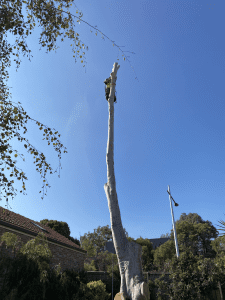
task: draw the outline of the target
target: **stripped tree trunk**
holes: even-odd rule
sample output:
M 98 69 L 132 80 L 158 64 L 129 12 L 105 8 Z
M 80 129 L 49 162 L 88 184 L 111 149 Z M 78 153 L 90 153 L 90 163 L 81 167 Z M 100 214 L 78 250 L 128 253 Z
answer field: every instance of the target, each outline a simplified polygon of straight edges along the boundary
M 149 300 L 150 298 L 148 286 L 144 281 L 141 259 L 142 251 L 142 246 L 134 242 L 129 242 L 126 237 L 123 229 L 117 196 L 114 169 L 114 101 L 115 87 L 117 76 L 117 72 L 120 66 L 115 62 L 113 68 L 111 75 L 111 81 L 109 99 L 109 112 L 108 135 L 107 152 L 106 156 L 107 170 L 107 178 L 108 182 L 103 186 L 107 197 L 110 214 L 111 226 L 113 241 L 119 263 L 119 267 L 121 278 L 120 292 L 115 296 L 115 300 L 123 300 L 127 299 L 134 300 Z

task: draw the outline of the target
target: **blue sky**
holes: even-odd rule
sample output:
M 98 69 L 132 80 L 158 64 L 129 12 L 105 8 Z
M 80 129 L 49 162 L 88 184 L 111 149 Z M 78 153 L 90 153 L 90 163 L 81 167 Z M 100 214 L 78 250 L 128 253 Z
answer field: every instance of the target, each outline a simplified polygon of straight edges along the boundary
M 82 20 L 96 27 L 123 50 L 136 53 L 123 52 L 130 59 L 123 61 L 122 52 L 106 38 L 102 40 L 100 32 L 95 36 L 95 30 L 83 22 L 77 23 L 74 17 L 75 29 L 83 43 L 89 48 L 85 55 L 85 68 L 78 57 L 76 64 L 70 41 L 65 38 L 63 42 L 58 37 L 57 44 L 60 48 L 47 54 L 45 47 L 40 50 L 39 39 L 41 28 L 37 26 L 26 40 L 32 55 L 30 62 L 26 56 L 20 55 L 21 63 L 17 73 L 13 55 L 7 84 L 12 94 L 12 102 L 19 102 L 30 117 L 61 133 L 60 140 L 67 149 L 68 153 L 62 153 L 60 176 L 54 172 L 59 166 L 58 154 L 51 145 L 49 146 L 35 122 L 28 121 L 26 135 L 20 129 L 20 134 L 45 155 L 53 170 L 53 174 L 47 173 L 47 179 L 51 188 L 47 188 L 47 196 L 42 200 L 42 179 L 40 173 L 36 171 L 33 156 L 27 153 L 22 143 L 15 139 L 11 143 L 12 147 L 25 156 L 25 162 L 19 157 L 17 167 L 23 170 L 28 178 L 25 182 L 27 196 L 19 192 L 22 188 L 21 182 L 14 178 L 17 195 L 13 200 L 9 199 L 9 209 L 35 221 L 50 219 L 67 222 L 70 228 L 72 237 L 77 238 L 101 226 L 111 225 L 108 204 L 103 185 L 107 182 L 106 150 L 108 135 L 108 104 L 105 98 L 103 81 L 110 75 L 114 63 L 119 59 L 120 68 L 117 75 L 114 133 L 114 161 L 117 193 L 123 225 L 131 237 L 158 238 L 172 229 L 172 221 L 167 186 L 170 185 L 171 194 L 179 206 L 174 208 L 175 221 L 184 213 L 197 213 L 205 220 L 210 220 L 218 230 L 219 220 L 224 220 L 225 178 L 225 147 L 224 128 L 225 98 L 224 86 L 225 70 L 224 15 L 225 3 L 221 0 L 208 2 L 200 0 L 196 1 L 179 0 L 158 1 L 119 1 L 99 0 L 96 5 L 91 1 L 76 1 L 70 11 L 75 15 L 78 8 L 83 14 Z M 8 42 L 14 45 L 15 38 L 8 33 Z M 1 206 L 7 208 L 3 190 Z M 22 13 L 26 13 L 24 4 Z

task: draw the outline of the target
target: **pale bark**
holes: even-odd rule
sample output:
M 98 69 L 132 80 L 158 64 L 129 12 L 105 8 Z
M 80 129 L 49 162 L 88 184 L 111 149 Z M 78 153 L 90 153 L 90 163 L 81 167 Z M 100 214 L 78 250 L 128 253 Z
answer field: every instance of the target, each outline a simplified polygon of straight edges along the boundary
M 107 152 L 106 156 L 107 170 L 107 178 L 108 182 L 103 186 L 107 197 L 110 214 L 111 226 L 113 241 L 119 264 L 121 279 L 120 293 L 116 295 L 115 299 L 146 300 L 150 299 L 149 291 L 147 285 L 144 281 L 141 262 L 142 246 L 134 242 L 129 242 L 126 237 L 123 229 L 120 212 L 116 190 L 116 186 L 114 170 L 114 101 L 115 87 L 117 76 L 117 72 L 120 66 L 115 62 L 113 68 L 111 75 L 111 81 L 109 99 L 109 112 L 108 135 Z M 118 98 L 117 101 L 119 103 Z

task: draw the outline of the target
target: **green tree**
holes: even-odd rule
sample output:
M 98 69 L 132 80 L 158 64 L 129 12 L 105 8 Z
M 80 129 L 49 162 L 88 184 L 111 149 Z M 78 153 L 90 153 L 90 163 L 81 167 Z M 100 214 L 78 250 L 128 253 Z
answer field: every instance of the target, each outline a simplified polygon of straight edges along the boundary
M 154 250 L 153 255 L 154 257 L 153 264 L 159 272 L 165 268 L 166 270 L 168 269 L 168 265 L 169 263 L 176 254 L 175 246 L 174 244 L 174 240 L 169 240 L 158 247 Z
M 103 270 L 107 271 L 109 267 L 110 268 L 112 273 L 112 257 L 111 253 L 108 253 L 108 251 L 104 251 L 105 243 L 105 242 L 109 241 L 113 241 L 111 228 L 108 225 L 103 227 L 99 226 L 96 230 L 95 228 L 93 233 L 89 232 L 80 237 L 81 247 L 85 250 L 87 251 L 87 256 L 90 257 L 95 257 L 94 261 L 96 270 L 99 270 L 100 266 L 100 264 L 103 265 Z M 118 264 L 118 262 L 116 254 L 114 254 L 114 268 L 115 270 L 119 269 Z M 125 234 L 128 239 L 130 239 L 135 240 L 128 236 L 128 232 L 124 229 Z
M 48 248 L 47 239 L 43 233 L 39 233 L 36 238 L 29 241 L 24 245 L 21 241 L 21 238 L 12 233 L 6 232 L 1 236 L 0 240 L 6 243 L 7 247 L 11 247 L 14 254 L 14 258 L 19 256 L 21 254 L 26 255 L 27 258 L 37 263 L 40 274 L 40 281 L 45 284 L 48 280 L 47 275 L 50 268 L 49 266 L 50 260 L 52 256 L 51 250 Z M 1 262 L 3 264 L 0 269 L 4 269 L 7 262 L 6 255 L 4 255 Z M 60 273 L 61 268 L 59 266 L 56 271 L 57 275 Z M 19 244 L 23 244 L 20 248 Z
M 163 234 L 159 237 L 161 238 L 166 238 L 170 237 L 170 234 L 168 233 L 165 234 L 167 235 Z
M 64 236 L 76 244 L 80 246 L 80 241 L 77 239 L 70 236 L 70 230 L 69 225 L 65 222 L 54 220 L 53 220 L 44 219 L 40 221 L 40 223 L 48 226 L 52 229 L 59 233 L 60 234 Z
M 212 241 L 211 240 L 211 245 L 214 251 L 216 251 L 217 254 L 220 254 L 225 253 L 225 236 L 223 235 L 224 236 L 219 236 L 219 237 Z
M 43 233 L 39 234 L 36 238 L 31 240 L 20 248 L 21 239 L 14 234 L 6 233 L 1 236 L 2 243 L 11 248 L 14 253 L 13 259 L 5 255 L 0 255 L 0 274 L 3 274 L 3 269 L 7 271 L 4 278 L 3 286 L 0 291 L 0 294 L 3 299 L 32 299 L 36 300 L 53 298 L 57 300 L 60 299 L 89 299 L 94 297 L 87 287 L 88 280 L 85 271 L 78 272 L 68 269 L 63 272 L 63 274 L 60 274 L 60 266 L 53 270 L 49 269 L 49 260 L 52 256 L 47 244 L 46 239 Z
M 164 278 L 163 274 L 160 279 L 156 279 L 155 282 L 158 286 L 160 288 L 157 295 L 163 295 L 162 290 L 168 291 L 164 294 L 171 296 L 171 299 L 185 299 L 189 300 L 193 299 L 201 299 L 202 296 L 210 295 L 211 291 L 216 289 L 218 286 L 218 280 L 225 280 L 225 268 L 221 269 L 220 266 L 215 265 L 213 260 L 206 258 L 193 255 L 192 247 L 190 247 L 185 251 L 181 253 L 178 259 L 175 255 L 172 260 L 170 279 L 172 279 L 171 285 L 160 280 Z
M 153 246 L 150 240 L 146 238 L 147 239 L 143 239 L 142 237 L 139 238 L 134 241 L 142 246 L 142 267 L 144 272 L 150 271 L 152 269 L 153 265 L 154 257 L 154 253 Z
M 97 271 L 97 269 L 95 265 L 95 261 L 93 259 L 90 264 L 84 263 L 84 270 L 87 271 Z
M 99 253 L 104 251 L 105 243 L 105 242 L 114 240 L 112 238 L 112 233 L 111 229 L 108 224 L 107 226 L 100 227 L 102 226 L 98 226 L 97 230 L 95 228 L 93 233 L 88 232 L 88 235 L 86 232 L 83 237 L 82 235 L 80 238 L 81 245 L 83 249 L 88 251 L 87 254 L 90 257 L 98 255 Z M 128 236 L 128 234 L 126 230 L 124 228 L 124 231 L 127 238 Z
M 47 47 L 47 53 L 57 49 L 55 43 L 57 37 L 62 35 L 62 30 L 65 30 L 64 38 L 66 37 L 73 40 L 73 52 L 78 54 L 82 64 L 84 62 L 85 52 L 80 52 L 85 48 L 85 44 L 79 39 L 79 35 L 74 29 L 73 17 L 77 18 L 77 22 L 84 22 L 96 30 L 96 36 L 98 31 L 108 39 L 110 39 L 97 29 L 81 19 L 82 13 L 77 17 L 70 13 L 69 10 L 64 11 L 63 6 L 67 9 L 73 4 L 74 0 L 52 0 L 48 1 L 40 0 L 25 0 L 21 1 L 11 0 L 2 0 L 0 4 L 0 39 L 1 51 L 0 55 L 1 61 L 0 92 L 1 131 L 0 148 L 0 160 L 5 163 L 5 167 L 0 169 L 0 175 L 2 187 L 6 194 L 7 207 L 8 209 L 8 197 L 16 195 L 13 186 L 14 180 L 9 181 L 4 172 L 5 168 L 11 171 L 10 177 L 15 176 L 18 180 L 22 180 L 23 195 L 26 189 L 24 180 L 28 180 L 24 172 L 19 172 L 14 159 L 14 162 L 9 154 L 15 153 L 14 157 L 20 156 L 24 160 L 17 150 L 13 150 L 8 141 L 16 136 L 20 142 L 25 141 L 24 146 L 28 153 L 33 154 L 37 169 L 43 179 L 43 200 L 44 196 L 44 188 L 50 187 L 45 178 L 48 169 L 52 175 L 52 168 L 46 161 L 44 154 L 40 152 L 25 138 L 20 135 L 17 131 L 20 127 L 24 128 L 24 135 L 27 130 L 25 123 L 29 120 L 35 121 L 40 130 L 44 131 L 43 136 L 48 142 L 48 144 L 53 143 L 54 150 L 58 152 L 59 162 L 59 172 L 61 166 L 60 162 L 61 158 L 61 148 L 66 149 L 59 140 L 60 135 L 54 128 L 52 129 L 38 121 L 28 116 L 21 106 L 15 107 L 9 99 L 9 88 L 4 84 L 4 80 L 9 77 L 6 68 L 11 66 L 10 56 L 12 54 L 17 57 L 13 60 L 17 63 L 16 72 L 20 64 L 19 57 L 19 50 L 22 50 L 24 57 L 27 52 L 29 57 L 31 50 L 28 49 L 25 39 L 31 33 L 38 22 L 42 26 L 42 30 L 39 41 L 42 47 Z M 14 45 L 7 44 L 7 31 L 20 38 L 16 40 Z M 27 17 L 26 23 L 22 12 L 22 3 L 26 5 Z M 124 53 L 119 46 L 110 40 L 117 47 Z M 67 17 L 62 17 L 64 12 Z M 17 49 L 17 53 L 14 53 L 14 49 Z M 65 149 L 63 153 L 68 153 Z M 65 40 L 61 37 L 61 41 Z M 76 58 L 74 54 L 75 60 L 76 63 Z
M 208 221 L 204 221 L 198 214 L 194 213 L 195 214 L 189 213 L 187 216 L 184 212 L 178 221 L 176 221 L 176 226 L 177 234 L 178 238 L 179 250 L 183 251 L 182 250 L 191 246 L 193 250 L 193 254 L 197 255 L 202 255 L 205 257 L 215 257 L 215 252 L 211 246 L 211 238 L 218 238 L 218 232 L 216 228 L 212 224 L 212 222 Z M 172 229 L 171 231 L 171 238 L 174 239 Z M 180 243 L 179 241 L 180 238 Z
M 179 251 L 180 254 L 186 251 L 190 247 L 192 250 L 193 255 L 201 255 L 205 258 L 215 258 L 217 252 L 212 248 L 211 241 L 212 238 L 217 238 L 218 234 L 216 229 L 211 222 L 202 220 L 202 219 L 198 214 L 194 213 L 189 213 L 187 216 L 184 212 L 180 217 L 180 219 L 175 222 Z M 165 243 L 159 247 L 154 251 L 154 264 L 158 267 L 162 268 L 163 267 L 168 266 L 169 261 L 176 255 L 175 247 L 173 230 L 171 230 L 170 236 L 170 240 Z

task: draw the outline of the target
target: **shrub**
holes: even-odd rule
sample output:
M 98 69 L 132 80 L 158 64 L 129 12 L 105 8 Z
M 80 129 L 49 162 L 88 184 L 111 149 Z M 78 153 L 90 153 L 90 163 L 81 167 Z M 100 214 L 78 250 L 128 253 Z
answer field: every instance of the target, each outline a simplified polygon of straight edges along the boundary
M 46 270 L 46 277 L 49 279 L 45 282 L 41 281 L 41 276 L 38 264 L 33 260 L 27 258 L 25 254 L 20 254 L 14 259 L 9 258 L 8 263 L 10 266 L 6 275 L 4 287 L 0 290 L 1 300 L 14 300 L 18 299 L 29 300 L 27 299 L 38 300 L 42 299 L 46 300 L 50 299 L 59 300 L 63 299 L 66 300 L 78 299 L 91 300 L 96 296 L 91 289 L 87 287 L 88 279 L 85 271 L 77 272 L 76 271 L 67 269 L 61 274 L 57 274 L 56 270 L 52 269 Z M 100 296 L 104 293 L 100 290 Z
M 6 268 L 6 273 L 4 277 L 4 282 L 0 292 L 2 299 L 9 299 L 13 300 L 18 298 L 23 300 L 30 299 L 36 300 L 45 299 L 59 299 L 72 300 L 79 292 L 80 288 L 84 290 L 83 285 L 87 285 L 87 274 L 85 271 L 77 272 L 73 270 L 66 270 L 60 275 L 60 266 L 57 270 L 49 268 L 49 258 L 51 257 L 51 253 L 47 245 L 45 236 L 39 236 L 25 244 L 16 255 L 14 250 L 14 258 L 7 257 L 6 255 L 1 255 L 0 266 L 0 271 Z M 11 247 L 15 250 L 18 250 L 19 239 L 14 234 L 8 233 L 4 233 L 0 240 L 6 242 L 7 246 Z M 85 288 L 90 296 L 92 292 Z
M 84 263 L 84 270 L 87 271 L 96 271 L 97 270 L 95 266 L 95 262 L 93 259 L 90 264 L 86 263 Z
M 40 288 L 42 284 L 40 281 L 40 272 L 38 264 L 34 260 L 28 259 L 25 255 L 21 254 L 14 259 L 8 258 L 6 263 L 1 262 L 1 266 L 4 266 L 7 262 L 7 268 L 8 266 L 7 272 L 4 279 L 4 283 L 0 292 L 2 299 L 6 299 L 10 296 L 11 299 L 28 299 L 27 296 L 32 290 L 32 295 L 37 295 L 37 298 L 32 299 L 42 299 L 43 295 L 43 291 Z M 11 294 L 13 290 L 13 295 Z
M 104 300 L 110 296 L 111 294 L 112 293 L 108 294 L 106 291 L 106 287 L 104 283 L 100 280 L 98 281 L 93 281 L 88 283 L 87 286 L 91 291 L 93 295 L 94 295 L 92 299 L 95 300 Z

